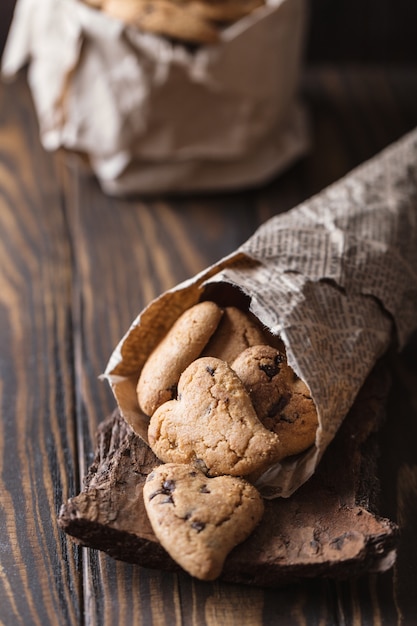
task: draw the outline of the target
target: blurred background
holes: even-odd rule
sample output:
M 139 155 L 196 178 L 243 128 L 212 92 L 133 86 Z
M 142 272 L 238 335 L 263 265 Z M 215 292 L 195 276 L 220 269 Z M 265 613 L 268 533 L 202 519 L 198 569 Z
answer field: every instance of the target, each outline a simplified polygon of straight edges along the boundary
M 417 2 L 413 0 L 309 0 L 310 12 L 310 28 L 306 52 L 306 63 L 340 62 L 413 64 L 417 62 Z M 15 0 L 0 0 L 0 51 L 2 52 L 13 12 Z

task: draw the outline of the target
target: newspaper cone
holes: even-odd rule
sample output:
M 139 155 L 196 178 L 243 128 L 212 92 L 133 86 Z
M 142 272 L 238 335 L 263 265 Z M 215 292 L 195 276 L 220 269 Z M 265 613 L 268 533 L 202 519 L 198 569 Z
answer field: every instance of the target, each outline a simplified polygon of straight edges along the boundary
M 354 401 L 358 392 L 376 361 L 394 341 L 400 349 L 417 326 L 417 131 L 414 131 L 318 195 L 290 211 L 269 220 L 235 253 L 156 299 L 139 315 L 112 355 L 104 375 L 110 382 L 122 413 L 137 433 L 146 440 L 147 419 L 139 410 L 135 389 L 140 370 L 151 350 L 181 313 L 202 298 L 214 299 L 227 284 L 248 298 L 250 311 L 274 334 L 280 335 L 285 344 L 289 363 L 310 389 L 318 410 L 319 422 L 315 446 L 296 459 L 285 461 L 268 469 L 257 483 L 267 497 L 288 496 L 310 477 Z

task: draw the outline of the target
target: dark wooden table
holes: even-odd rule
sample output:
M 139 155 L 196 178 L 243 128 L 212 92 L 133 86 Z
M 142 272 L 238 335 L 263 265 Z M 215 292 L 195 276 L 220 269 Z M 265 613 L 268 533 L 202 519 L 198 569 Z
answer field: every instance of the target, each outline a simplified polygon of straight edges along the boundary
M 281 176 L 259 189 L 211 196 L 137 198 L 126 200 L 107 198 L 76 157 L 61 153 L 47 154 L 40 145 L 36 118 L 24 75 L 13 84 L 0 86 L 0 623 L 5 626 L 90 625 L 274 625 L 417 624 L 416 582 L 417 576 L 417 364 L 415 340 L 392 365 L 393 382 L 387 420 L 381 433 L 382 446 L 378 472 L 381 480 L 381 512 L 399 523 L 401 531 L 397 562 L 393 570 L 342 582 L 319 580 L 277 589 L 252 588 L 216 582 L 203 584 L 183 574 L 164 573 L 117 562 L 101 553 L 76 547 L 58 527 L 55 519 L 63 500 L 79 492 L 82 478 L 92 459 L 96 427 L 116 405 L 107 384 L 98 379 L 113 348 L 138 312 L 155 296 L 224 256 L 246 240 L 263 221 L 311 196 L 417 125 L 417 75 L 414 68 L 370 68 L 325 66 L 308 68 L 303 79 L 303 93 L 311 114 L 313 145 L 310 154 Z

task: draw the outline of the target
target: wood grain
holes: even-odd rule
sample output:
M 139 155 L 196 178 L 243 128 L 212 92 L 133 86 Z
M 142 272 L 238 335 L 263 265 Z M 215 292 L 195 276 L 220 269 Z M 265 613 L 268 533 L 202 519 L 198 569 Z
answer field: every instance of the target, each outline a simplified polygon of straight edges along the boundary
M 36 124 L 26 88 L 22 81 L 0 92 L 1 125 L 0 164 L 1 191 L 0 204 L 0 329 L 1 414 L 0 427 L 1 559 L 0 578 L 0 620 L 5 624 L 56 624 L 57 617 L 62 623 L 78 624 L 82 610 L 80 567 L 80 551 L 65 540 L 54 522 L 63 497 L 78 487 L 78 455 L 74 424 L 71 299 L 71 262 L 67 228 L 53 162 L 42 150 L 38 142 Z
M 95 430 L 102 418 L 114 409 L 114 400 L 106 384 L 98 379 L 114 346 L 141 308 L 154 296 L 230 252 L 251 235 L 258 224 L 314 194 L 417 124 L 417 74 L 404 68 L 328 68 L 311 68 L 303 80 L 303 94 L 310 111 L 313 142 L 310 154 L 278 178 L 257 189 L 223 195 L 119 199 L 107 198 L 77 159 L 65 154 L 46 154 L 39 144 L 37 125 L 24 77 L 15 84 L 0 87 L 0 524 L 0 624 L 159 625 L 259 625 L 412 624 L 417 611 L 413 588 L 416 572 L 415 506 L 416 448 L 417 401 L 415 395 L 417 378 L 416 349 L 404 356 L 395 376 L 389 418 L 382 432 L 383 446 L 378 471 L 382 479 L 381 502 L 383 515 L 400 520 L 402 532 L 396 569 L 381 576 L 366 575 L 347 582 L 313 581 L 277 590 L 256 589 L 228 583 L 199 583 L 182 574 L 154 571 L 118 562 L 96 551 L 74 548 L 56 526 L 56 516 L 62 502 L 79 491 L 81 479 L 92 460 Z
M 384 419 L 390 378 L 386 366 L 380 363 L 368 378 L 345 422 L 313 477 L 288 500 L 280 499 L 265 501 L 265 513 L 259 525 L 247 540 L 230 552 L 219 579 L 254 586 L 273 587 L 320 577 L 346 579 L 368 571 L 377 571 L 385 560 L 392 562 L 393 551 L 396 547 L 398 530 L 392 522 L 375 515 L 376 496 L 379 486 L 375 470 L 377 447 L 375 435 Z M 142 491 L 146 478 L 160 462 L 145 443 L 136 435 L 117 411 L 99 425 L 94 461 L 88 472 L 82 492 L 65 503 L 59 515 L 60 526 L 80 544 L 103 551 L 117 559 L 149 567 L 171 571 L 179 569 L 158 542 L 151 528 L 143 501 Z

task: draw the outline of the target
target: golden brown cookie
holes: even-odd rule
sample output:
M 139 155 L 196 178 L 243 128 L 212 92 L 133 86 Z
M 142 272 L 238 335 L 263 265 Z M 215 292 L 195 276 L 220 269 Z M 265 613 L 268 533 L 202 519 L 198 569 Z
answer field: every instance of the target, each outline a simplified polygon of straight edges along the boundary
M 268 343 L 267 337 L 260 324 L 255 321 L 251 315 L 235 307 L 225 307 L 222 318 L 216 330 L 204 350 L 201 356 L 212 356 L 223 360 L 230 364 L 234 361 L 236 357 L 248 347 Z
M 264 427 L 257 417 L 249 397 L 238 377 L 224 361 L 211 357 L 203 357 L 193 362 L 182 374 L 178 384 L 178 399 L 167 402 L 158 408 L 151 418 L 148 431 L 149 446 L 163 462 L 194 463 L 206 471 L 211 476 L 226 474 L 244 476 L 269 466 L 281 458 L 282 452 L 279 437 Z
M 141 372 L 137 386 L 137 393 L 139 405 L 146 415 L 152 415 L 158 406 L 175 397 L 177 385 L 181 374 L 192 361 L 198 357 L 206 344 L 217 327 L 223 312 L 214 302 L 206 301 L 193 306 L 182 314 L 150 355 Z
M 262 499 L 256 489 L 246 481 L 237 477 L 223 476 L 209 479 L 200 471 L 188 465 L 178 464 L 165 464 L 156 468 L 149 474 L 143 489 L 145 507 L 154 532 L 162 545 L 174 560 L 185 570 L 193 576 L 205 580 L 212 580 L 220 576 L 226 556 L 233 548 L 247 538 L 262 518 L 264 507 Z
M 187 9 L 195 15 L 199 15 L 205 19 L 220 22 L 233 22 L 249 14 L 264 4 L 264 0 L 182 0 Z
M 106 13 L 114 17 L 148 32 L 192 43 L 214 43 L 218 40 L 219 34 L 218 28 L 211 22 L 199 14 L 188 10 L 188 4 L 165 0 L 104 0 L 103 8 Z
M 292 369 L 287 363 L 285 355 L 274 347 L 268 346 L 254 346 L 242 352 L 232 364 L 232 368 L 236 372 L 249 394 L 258 417 L 265 427 L 278 434 L 286 456 L 297 454 L 305 450 L 314 443 L 318 423 L 317 412 L 308 388 L 303 381 L 298 378 Z

